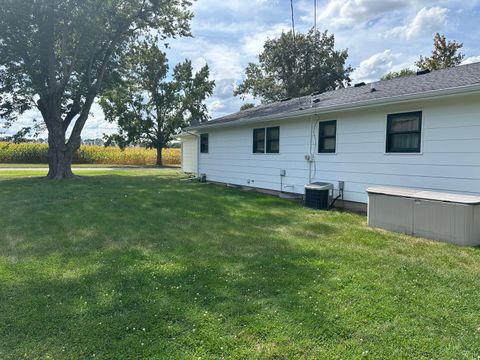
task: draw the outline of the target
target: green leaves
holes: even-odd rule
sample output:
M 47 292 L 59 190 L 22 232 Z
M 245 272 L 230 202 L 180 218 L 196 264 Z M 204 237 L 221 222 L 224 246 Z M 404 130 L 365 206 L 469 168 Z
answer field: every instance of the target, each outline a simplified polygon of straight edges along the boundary
M 207 121 L 209 117 L 204 100 L 213 93 L 214 81 L 209 81 L 209 69 L 207 64 L 194 74 L 191 61 L 187 60 L 176 65 L 170 75 L 166 54 L 157 46 L 158 38 L 154 37 L 131 48 L 130 55 L 125 61 L 122 77 L 111 90 L 105 91 L 100 102 L 108 121 L 119 123 L 119 133 L 108 138 L 109 143 L 114 143 L 120 146 L 125 146 L 132 143 L 141 144 L 151 148 L 161 149 L 170 141 L 177 132 L 193 123 Z
M 40 111 L 49 133 L 49 138 L 58 148 L 69 147 L 72 153 L 79 147 L 81 133 L 86 122 L 92 105 L 101 90 L 113 96 L 109 104 L 103 103 L 113 117 L 113 108 L 128 99 L 134 103 L 140 102 L 139 97 L 131 98 L 113 87 L 124 81 L 123 69 L 129 57 L 132 44 L 153 35 L 158 39 L 190 35 L 190 21 L 194 14 L 189 9 L 191 2 L 184 0 L 34 0 L 0 0 L 0 117 L 12 123 L 20 114 L 35 107 Z M 152 75 L 154 80 L 164 77 L 168 70 L 158 74 L 158 69 L 148 68 L 147 74 Z M 134 121 L 133 115 L 127 112 L 125 121 Z M 66 139 L 67 131 L 72 123 L 70 139 Z
M 315 32 L 311 30 L 307 34 L 297 33 L 293 36 L 292 32 L 284 33 L 277 39 L 267 40 L 264 45 L 264 50 L 259 56 L 259 64 L 250 63 L 246 69 L 246 80 L 235 90 L 234 95 L 240 95 L 243 99 L 248 93 L 256 98 L 261 98 L 263 102 L 279 101 L 283 98 L 297 97 L 310 94 L 315 91 L 327 91 L 346 86 L 350 84 L 349 74 L 354 70 L 350 67 L 345 65 L 348 54 L 347 50 L 339 51 L 335 50 L 335 37 L 325 32 Z
M 456 41 L 447 41 L 445 35 L 441 35 L 437 32 L 434 38 L 434 48 L 430 57 L 426 57 L 420 56 L 420 59 L 415 64 L 420 70 L 438 70 L 457 66 L 461 64 L 465 56 L 465 55 L 458 51 L 463 47 L 463 43 L 459 43 Z
M 416 71 L 412 70 L 408 68 L 406 68 L 399 71 L 393 71 L 388 73 L 383 76 L 382 76 L 381 80 L 389 80 L 402 77 L 414 75 L 416 74 Z
M 240 107 L 240 111 L 242 111 L 250 109 L 255 107 L 255 104 L 251 103 L 247 103 L 249 102 L 245 103 Z
M 463 47 L 463 43 L 459 43 L 455 41 L 447 41 L 445 35 L 441 35 L 437 32 L 434 38 L 434 48 L 430 57 L 426 57 L 420 56 L 419 60 L 415 64 L 419 70 L 438 70 L 457 66 L 461 64 L 465 56 L 465 55 L 458 51 Z M 407 68 L 396 72 L 391 72 L 384 75 L 380 80 L 390 80 L 396 78 L 413 75 L 415 75 L 417 71 Z

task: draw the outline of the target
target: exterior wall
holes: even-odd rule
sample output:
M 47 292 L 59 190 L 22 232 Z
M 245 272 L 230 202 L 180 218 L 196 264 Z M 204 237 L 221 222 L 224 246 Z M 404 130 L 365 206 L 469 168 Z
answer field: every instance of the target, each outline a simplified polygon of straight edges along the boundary
M 293 121 L 273 122 L 265 124 L 260 123 L 250 126 L 209 130 L 209 154 L 200 154 L 200 173 L 207 173 L 207 180 L 262 188 L 280 191 L 280 170 L 284 169 L 288 172 L 283 180 L 284 191 L 303 193 L 304 186 L 308 181 L 308 164 L 304 159 L 305 154 L 308 154 L 309 140 L 309 123 L 306 119 Z M 276 126 L 280 126 L 280 154 L 253 154 L 253 147 L 252 140 L 253 128 Z
M 206 173 L 208 180 L 275 190 L 280 190 L 283 182 L 283 191 L 303 194 L 305 185 L 310 181 L 321 181 L 334 183 L 337 194 L 339 181 L 345 181 L 344 200 L 365 203 L 369 200 L 366 191 L 368 187 L 380 185 L 407 187 L 472 194 L 480 194 L 480 100 L 478 94 L 439 100 L 434 100 L 356 111 L 264 123 L 246 126 L 217 129 L 209 129 L 209 154 L 200 154 L 200 173 Z M 422 149 L 420 154 L 385 154 L 387 114 L 419 110 L 423 112 L 422 127 Z M 280 126 L 280 154 L 252 154 L 252 129 L 264 126 Z M 318 154 L 316 139 L 318 135 L 318 121 L 337 120 L 337 142 L 335 154 Z M 315 159 L 309 172 L 309 163 L 304 156 L 312 152 Z M 281 180 L 280 169 L 286 170 L 286 176 Z
M 197 138 L 193 136 L 189 136 L 181 138 L 181 149 L 182 159 L 181 157 L 182 165 L 182 171 L 186 173 L 196 173 L 197 169 L 197 153 L 198 151 Z

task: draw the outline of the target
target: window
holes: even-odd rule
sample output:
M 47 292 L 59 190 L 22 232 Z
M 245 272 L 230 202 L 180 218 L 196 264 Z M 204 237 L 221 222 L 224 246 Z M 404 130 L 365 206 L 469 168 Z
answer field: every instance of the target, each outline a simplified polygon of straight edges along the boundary
M 265 129 L 261 128 L 263 129 L 254 129 L 253 132 L 253 153 L 264 153 L 265 151 Z
M 261 128 L 253 130 L 253 153 L 279 153 L 279 143 L 280 127 L 270 127 L 268 128 Z
M 200 152 L 203 153 L 208 153 L 209 149 L 208 150 L 209 142 L 208 133 L 203 133 L 205 134 L 200 134 Z
M 266 129 L 266 152 L 269 153 L 279 153 L 279 142 L 280 128 L 278 127 L 271 127 Z
M 336 120 L 332 121 L 322 122 L 319 123 L 319 138 L 318 153 L 335 153 L 336 149 Z
M 386 151 L 388 153 L 419 153 L 421 145 L 421 132 L 422 112 L 412 112 L 408 113 L 392 114 L 387 116 L 387 128 Z

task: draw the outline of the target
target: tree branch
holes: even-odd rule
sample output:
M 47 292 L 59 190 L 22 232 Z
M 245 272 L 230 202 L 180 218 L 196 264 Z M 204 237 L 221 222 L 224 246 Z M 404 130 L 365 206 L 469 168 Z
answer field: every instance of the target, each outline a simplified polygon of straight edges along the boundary
M 81 110 L 79 97 L 75 99 L 69 112 L 67 113 L 63 122 L 63 130 L 66 131 L 73 120 L 80 112 Z

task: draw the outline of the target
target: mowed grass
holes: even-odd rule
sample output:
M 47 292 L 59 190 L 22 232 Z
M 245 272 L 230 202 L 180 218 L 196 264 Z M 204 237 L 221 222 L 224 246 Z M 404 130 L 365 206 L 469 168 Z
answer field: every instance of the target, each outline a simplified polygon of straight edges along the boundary
M 298 204 L 272 197 L 206 184 L 182 182 L 176 170 L 80 171 L 84 176 L 81 180 L 53 182 L 32 177 L 43 173 L 12 171 L 0 175 L 0 359 L 87 359 L 182 359 L 203 358 L 272 359 L 399 358 L 470 359 L 480 357 L 480 250 L 453 246 L 369 229 L 364 216 L 335 212 L 318 212 L 305 209 Z

